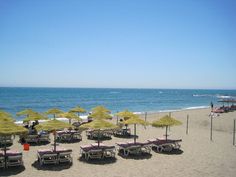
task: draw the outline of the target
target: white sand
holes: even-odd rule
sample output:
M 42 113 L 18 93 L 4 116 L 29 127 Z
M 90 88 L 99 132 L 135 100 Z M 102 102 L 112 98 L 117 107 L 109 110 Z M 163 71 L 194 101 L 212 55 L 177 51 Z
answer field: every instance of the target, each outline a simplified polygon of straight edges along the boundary
M 236 119 L 236 111 L 222 114 L 218 117 L 214 118 L 213 123 L 213 141 L 210 141 L 210 126 L 209 109 L 200 109 L 198 110 L 189 110 L 172 113 L 172 116 L 182 121 L 183 125 L 175 127 L 171 127 L 170 134 L 170 138 L 180 138 L 183 140 L 181 144 L 182 154 L 172 154 L 170 155 L 157 153 L 153 151 L 151 152 L 152 156 L 146 156 L 142 158 L 128 158 L 126 159 L 116 154 L 116 160 L 107 162 L 106 164 L 100 163 L 93 164 L 78 160 L 80 145 L 91 144 L 94 140 L 88 140 L 83 132 L 83 141 L 71 144 L 60 144 L 61 147 L 71 148 L 73 151 L 73 165 L 69 167 L 67 166 L 61 166 L 59 167 L 51 165 L 40 169 L 38 169 L 38 164 L 35 162 L 37 149 L 50 147 L 52 145 L 35 146 L 31 146 L 29 151 L 24 151 L 23 154 L 25 169 L 21 170 L 12 169 L 5 171 L 1 168 L 0 176 L 8 176 L 13 175 L 25 177 L 44 176 L 67 176 L 71 177 L 75 176 L 90 177 L 100 177 L 104 176 L 113 177 L 150 177 L 154 176 L 165 177 L 196 177 L 222 177 L 236 177 L 236 147 L 232 145 L 232 141 L 233 119 Z M 146 129 L 141 126 L 137 126 L 137 133 L 139 136 L 138 141 L 144 141 L 150 138 L 162 137 L 165 132 L 165 129 L 148 126 Z M 133 139 L 124 139 L 112 137 L 112 140 L 105 141 L 102 143 L 113 145 L 117 142 L 126 141 L 130 141 Z M 152 121 L 166 114 L 164 113 L 160 113 L 156 114 L 148 115 L 147 120 Z M 23 147 L 18 143 L 16 139 L 11 149 L 18 149 L 22 151 Z M 186 136 L 186 117 L 189 113 L 189 134 Z

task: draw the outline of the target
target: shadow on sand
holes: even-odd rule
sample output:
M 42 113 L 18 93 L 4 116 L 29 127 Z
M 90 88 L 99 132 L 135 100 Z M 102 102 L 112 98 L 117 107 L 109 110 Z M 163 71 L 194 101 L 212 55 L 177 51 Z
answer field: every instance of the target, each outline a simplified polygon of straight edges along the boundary
M 50 171 L 61 171 L 67 169 L 68 169 L 73 165 L 71 164 L 66 163 L 64 164 L 55 164 L 57 165 L 51 164 L 40 166 L 40 165 L 38 161 L 35 161 L 32 165 L 32 167 L 36 168 L 37 170 Z
M 119 156 L 125 159 L 129 159 L 140 160 L 150 159 L 152 156 L 152 154 L 148 153 L 144 153 L 138 154 L 134 155 L 136 154 L 129 154 L 128 156 L 124 156 L 122 151 L 119 151 L 118 154 Z
M 25 167 L 23 166 L 19 166 L 21 167 L 10 167 L 6 169 L 1 169 L 0 172 L 0 176 L 9 176 L 16 175 L 24 171 L 25 169 Z
M 153 150 L 153 151 L 160 154 L 173 155 L 179 155 L 184 154 L 182 153 L 185 152 L 180 149 L 173 149 L 172 151 L 168 152 L 169 151 L 164 151 L 160 152 L 155 149 L 157 148 L 151 150 Z
M 128 139 L 134 139 L 135 136 L 138 140 L 138 136 L 136 135 L 114 135 L 114 137 Z
M 78 158 L 78 160 L 84 163 L 99 165 L 111 164 L 116 162 L 117 160 L 117 159 L 113 157 L 111 158 L 96 159 L 91 159 L 87 160 L 82 156 Z
M 78 140 L 64 141 L 57 141 L 59 140 L 55 141 L 58 143 L 65 144 L 70 144 L 77 143 L 83 140 Z

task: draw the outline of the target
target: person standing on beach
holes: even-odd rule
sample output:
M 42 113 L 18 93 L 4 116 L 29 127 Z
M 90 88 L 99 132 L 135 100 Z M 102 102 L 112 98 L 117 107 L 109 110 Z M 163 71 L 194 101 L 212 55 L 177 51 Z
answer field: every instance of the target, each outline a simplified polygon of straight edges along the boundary
M 213 111 L 213 106 L 214 108 L 213 102 L 211 102 L 211 111 Z

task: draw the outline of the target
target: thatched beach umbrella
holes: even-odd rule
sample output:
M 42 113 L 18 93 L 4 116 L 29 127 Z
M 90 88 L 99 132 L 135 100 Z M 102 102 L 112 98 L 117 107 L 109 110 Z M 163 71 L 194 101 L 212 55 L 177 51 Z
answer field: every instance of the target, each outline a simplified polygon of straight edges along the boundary
M 5 164 L 5 168 L 6 166 L 6 149 L 7 151 L 6 146 L 6 136 L 17 135 L 23 134 L 28 132 L 29 131 L 25 128 L 21 126 L 16 125 L 15 123 L 11 121 L 3 120 L 0 119 L 0 135 L 2 138 L 3 136 L 5 140 L 4 147 Z
M 33 109 L 26 109 L 24 110 L 23 110 L 19 112 L 18 111 L 16 115 L 19 116 L 24 116 L 28 117 L 32 114 L 34 114 L 38 112 L 31 110 Z
M 90 118 L 97 119 L 110 119 L 113 117 L 109 114 L 111 113 L 110 110 L 109 110 L 106 108 L 102 106 L 98 106 L 94 108 L 93 107 L 91 115 L 89 115 Z
M 166 141 L 167 139 L 167 135 L 168 137 L 167 133 L 168 127 L 169 126 L 181 125 L 182 123 L 182 122 L 175 119 L 167 115 L 163 117 L 159 120 L 153 122 L 152 125 L 154 127 L 166 127 L 166 132 L 165 137 L 166 135 Z
M 125 121 L 124 120 L 124 124 L 130 125 L 133 124 L 134 126 L 134 143 L 136 143 L 136 124 L 144 125 L 144 126 L 149 124 L 140 118 L 139 117 L 138 115 L 133 115 L 133 116 Z
M 69 110 L 69 113 L 77 113 L 79 117 L 80 113 L 85 113 L 86 111 L 86 110 L 78 105 L 77 107 L 76 105 L 76 107 Z
M 83 120 L 77 115 L 71 112 L 70 114 L 70 112 L 66 112 L 66 113 L 59 114 L 60 117 L 63 117 L 68 119 L 69 120 L 69 124 L 71 124 L 71 120 L 73 119 L 79 121 Z
M 134 113 L 127 110 L 121 112 L 118 112 L 116 115 L 118 116 L 124 119 L 124 120 L 128 120 L 128 119 L 133 117 L 136 115 Z
M 102 119 L 95 119 L 95 120 L 89 123 L 84 124 L 79 127 L 85 129 L 90 129 L 97 130 L 98 132 L 98 147 L 100 144 L 100 133 L 101 129 L 113 129 L 117 128 L 117 126 L 109 122 Z
M 37 121 L 40 120 L 47 120 L 49 119 L 45 116 L 39 113 L 33 113 L 29 114 L 24 120 L 23 118 L 23 122 Z
M 56 115 L 64 113 L 63 112 L 63 111 L 59 109 L 55 108 L 51 108 L 53 109 L 50 109 L 44 113 L 48 115 L 53 115 L 54 120 L 56 117 Z
M 14 122 L 15 121 L 10 113 L 0 110 L 0 121 L 3 120 L 7 121 L 11 121 Z
M 54 151 L 56 151 L 56 130 L 60 130 L 66 128 L 73 128 L 73 126 L 67 123 L 57 120 L 51 120 L 46 122 L 45 122 L 35 126 L 36 130 L 38 131 L 42 131 L 42 130 L 46 131 L 53 132 L 54 136 Z
M 124 110 L 126 111 L 119 112 L 116 114 L 117 116 L 123 118 L 124 121 L 125 119 L 125 121 L 133 117 L 136 117 L 137 119 L 137 115 L 134 114 L 134 113 L 127 110 Z M 126 130 L 128 128 L 128 124 L 125 124 Z

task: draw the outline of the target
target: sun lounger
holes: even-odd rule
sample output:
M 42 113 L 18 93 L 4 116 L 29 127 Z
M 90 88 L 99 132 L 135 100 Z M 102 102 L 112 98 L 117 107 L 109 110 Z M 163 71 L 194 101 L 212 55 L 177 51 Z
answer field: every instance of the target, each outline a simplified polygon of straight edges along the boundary
M 90 145 L 84 145 L 79 147 L 81 148 L 80 151 L 81 155 L 85 157 L 86 160 L 93 159 L 101 159 L 106 158 L 115 157 L 115 146 L 104 145 L 103 143 L 100 143 L 99 147 L 97 143 L 94 143 Z
M 17 151 L 8 150 L 6 153 L 6 167 L 15 166 L 23 166 L 23 164 L 22 153 Z
M 114 136 L 130 136 L 131 134 L 131 130 L 129 129 L 125 129 L 127 128 L 123 129 L 125 128 L 121 129 L 115 129 L 113 132 Z
M 0 145 L 8 144 L 12 144 L 13 142 L 12 136 L 0 136 Z
M 71 163 L 73 162 L 72 155 L 71 157 L 72 150 L 70 149 L 61 148 L 57 148 L 56 152 L 58 153 L 58 163 Z
M 86 136 L 90 139 L 97 139 L 99 135 L 100 137 L 101 138 L 111 138 L 112 133 L 113 134 L 112 130 L 99 130 L 101 131 L 95 130 L 87 130 L 86 132 Z
M 116 149 L 115 146 L 106 145 L 102 143 L 100 143 L 99 145 L 99 149 L 100 147 L 103 151 L 103 155 L 105 158 L 114 157 L 115 157 L 115 153 Z M 90 144 L 94 147 L 98 147 L 98 144 L 96 143 Z
M 82 138 L 81 133 L 80 132 L 76 132 L 72 134 L 72 140 L 80 140 L 81 142 Z
M 137 142 L 136 143 L 132 142 L 126 142 L 128 143 L 122 142 L 118 142 L 120 143 L 115 143 L 118 145 L 119 149 L 119 151 L 123 151 L 123 155 L 126 156 L 130 155 L 128 154 L 133 154 L 138 155 L 144 153 L 150 153 L 151 151 L 150 143 L 148 142 L 143 143 Z
M 50 149 L 40 149 L 37 154 L 38 160 L 41 166 L 45 164 L 57 164 L 58 162 L 57 157 L 57 153 L 54 152 Z
M 0 152 L 0 168 L 4 168 L 5 159 L 2 152 Z
M 50 142 L 49 134 L 41 134 L 43 135 L 39 135 L 38 140 L 39 143 L 46 142 Z
M 166 151 L 164 152 L 169 152 L 173 150 L 174 149 L 180 149 L 180 144 L 178 143 L 182 141 L 181 139 L 177 140 L 173 140 L 169 139 L 165 140 L 166 139 L 151 139 L 147 141 L 150 142 L 152 147 L 155 148 L 157 148 L 155 149 L 159 152 Z
M 61 148 L 57 148 L 56 151 L 54 151 L 51 149 L 44 149 L 38 150 L 38 155 L 37 153 L 38 159 L 38 160 L 41 166 L 45 164 L 53 164 L 64 163 L 69 162 L 67 163 L 72 163 L 72 155 L 71 157 L 72 150 L 70 149 Z
M 25 142 L 30 144 L 31 143 L 38 143 L 39 141 L 39 136 L 37 135 L 28 135 L 24 138 L 25 140 Z
M 86 146 L 80 146 L 81 150 L 81 155 L 84 155 L 86 160 L 93 159 L 102 159 L 103 157 L 103 150 L 100 148 L 96 146 L 88 145 L 84 145 Z

